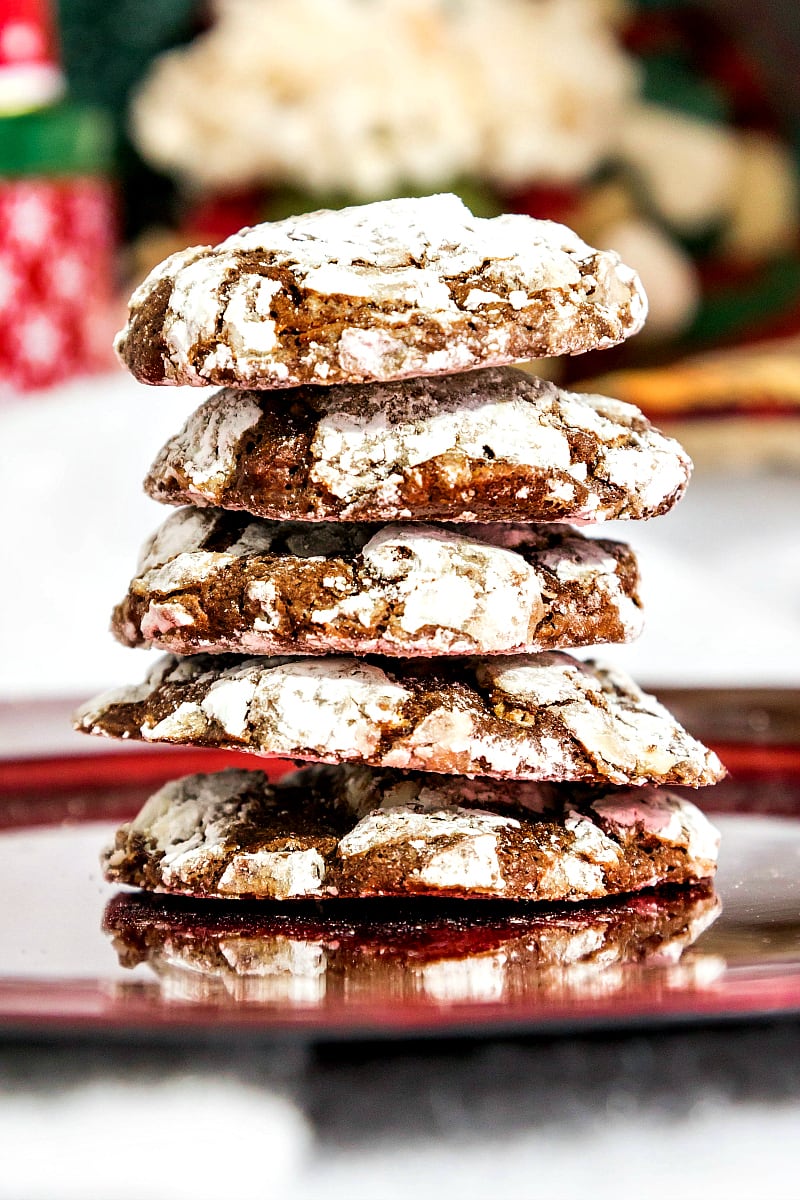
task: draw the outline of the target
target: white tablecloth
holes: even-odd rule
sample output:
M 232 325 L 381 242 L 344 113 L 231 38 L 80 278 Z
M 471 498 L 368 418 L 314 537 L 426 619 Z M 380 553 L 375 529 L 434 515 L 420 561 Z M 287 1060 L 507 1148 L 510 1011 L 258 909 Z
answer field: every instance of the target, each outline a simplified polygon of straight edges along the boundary
M 227 1048 L 0 1047 L 0 1200 L 217 1200 L 242 1196 L 260 1200 L 554 1200 L 797 1200 L 796 1146 L 800 1105 L 800 1027 L 792 1026 L 490 1043 L 329 1048 L 322 1053 L 290 1046 L 233 1045 Z

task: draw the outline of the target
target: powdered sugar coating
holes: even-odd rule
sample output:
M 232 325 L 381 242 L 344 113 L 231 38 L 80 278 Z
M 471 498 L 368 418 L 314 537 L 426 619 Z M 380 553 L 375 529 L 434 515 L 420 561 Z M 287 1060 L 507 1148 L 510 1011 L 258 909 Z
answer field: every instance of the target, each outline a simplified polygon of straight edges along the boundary
M 187 894 L 278 898 L 424 893 L 557 900 L 586 900 L 667 881 L 687 882 L 709 877 L 715 869 L 718 838 L 712 826 L 688 800 L 649 789 L 584 798 L 565 786 L 540 787 L 537 806 L 518 805 L 514 787 L 485 780 L 476 796 L 456 778 L 369 771 L 360 767 L 306 768 L 270 785 L 261 772 L 225 771 L 213 776 L 190 776 L 167 785 L 150 800 L 136 819 L 123 827 L 104 859 L 109 879 Z M 636 814 L 646 807 L 671 814 L 664 830 L 644 824 Z M 612 821 L 603 812 L 606 801 L 618 816 Z M 364 808 L 367 796 L 378 806 Z
M 474 891 L 504 891 L 504 885 L 497 844 L 497 832 L 503 829 L 520 829 L 519 821 L 507 816 L 457 808 L 433 809 L 428 806 L 419 809 L 412 805 L 384 806 L 366 816 L 339 842 L 338 853 L 345 860 L 379 851 L 386 853 L 391 847 L 408 843 L 415 850 L 420 846 L 427 850 L 422 862 L 410 872 L 409 881 L 422 883 L 436 890 L 453 888 Z
M 261 414 L 259 407 L 252 396 L 242 396 L 236 410 L 212 415 L 193 448 L 191 459 L 187 465 L 193 479 L 199 483 L 213 484 L 228 477 L 236 464 L 236 450 L 244 435 L 259 421 Z
M 712 783 L 725 773 L 717 757 L 689 735 L 654 698 L 646 695 L 627 676 L 588 665 L 561 653 L 455 661 L 427 660 L 412 662 L 331 657 L 319 659 L 243 659 L 201 655 L 188 659 L 167 658 L 156 666 L 149 695 L 136 687 L 130 704 L 115 691 L 111 704 L 102 696 L 84 706 L 75 719 L 81 731 L 110 736 L 239 748 L 258 754 L 281 755 L 321 762 L 359 761 L 372 765 L 463 775 L 484 775 L 505 778 L 600 781 L 618 784 L 673 783 L 695 786 Z M 244 713 L 240 705 L 245 684 L 251 698 Z M 229 691 L 232 698 L 229 710 L 219 704 Z
M 625 791 L 603 795 L 592 802 L 592 808 L 602 821 L 605 828 L 613 831 L 618 836 L 635 836 L 641 832 L 652 835 L 669 844 L 686 845 L 695 859 L 711 863 L 716 861 L 720 841 L 718 832 L 695 806 L 683 804 L 668 792 L 651 790 L 646 793 Z
M 567 526 L 551 525 L 539 527 L 391 525 L 387 526 L 275 524 L 222 511 L 186 509 L 175 512 L 147 543 L 125 601 L 114 611 L 113 630 L 129 646 L 148 642 L 181 653 L 228 651 L 259 653 L 342 651 L 399 655 L 507 653 L 632 639 L 642 628 L 635 558 L 619 543 L 587 539 Z
M 595 522 L 619 518 L 647 518 L 668 510 L 683 495 L 692 464 L 677 442 L 656 430 L 634 406 L 598 395 L 576 395 L 514 368 L 495 368 L 436 379 L 417 379 L 365 388 L 342 387 L 297 389 L 278 402 L 273 394 L 225 390 L 207 400 L 164 447 L 151 468 L 145 487 L 159 501 L 242 509 L 271 519 L 366 520 L 420 519 L 503 521 L 560 520 Z M 235 433 L 242 401 L 260 406 L 262 415 L 241 437 Z M 224 446 L 216 471 L 210 467 L 209 440 L 216 436 Z M 195 469 L 201 445 L 203 469 Z
M 155 853 L 160 854 L 160 866 L 165 888 L 180 890 L 181 884 L 190 880 L 199 863 L 222 857 L 225 844 L 225 832 L 231 819 L 239 815 L 247 816 L 247 808 L 242 803 L 242 792 L 247 772 L 229 771 L 213 776 L 197 776 L 193 790 L 187 792 L 182 780 L 171 781 L 151 797 L 130 825 L 132 833 L 146 836 Z
M 340 500 L 349 501 L 362 488 L 378 491 L 388 488 L 400 463 L 412 468 L 451 452 L 473 461 L 491 457 L 537 469 L 568 470 L 571 454 L 565 432 L 539 420 L 528 404 L 515 396 L 495 403 L 472 404 L 428 411 L 422 423 L 415 412 L 405 418 L 395 409 L 373 410 L 365 421 L 365 412 L 329 412 L 319 421 L 311 451 L 315 459 L 312 476 Z
M 458 198 L 448 194 L 377 202 L 336 211 L 325 210 L 243 230 L 215 248 L 197 248 L 166 261 L 136 292 L 127 327 L 117 336 L 116 351 L 143 382 L 190 384 L 226 383 L 241 387 L 280 388 L 307 383 L 369 382 L 443 373 L 613 345 L 642 328 L 647 302 L 637 276 L 613 252 L 594 250 L 564 226 L 516 214 L 489 219 L 474 217 Z
M 218 892 L 222 895 L 237 896 L 251 894 L 263 894 L 279 900 L 318 894 L 325 874 L 325 861 L 317 849 L 298 850 L 290 848 L 280 851 L 261 850 L 235 854 L 227 864 L 217 883 Z

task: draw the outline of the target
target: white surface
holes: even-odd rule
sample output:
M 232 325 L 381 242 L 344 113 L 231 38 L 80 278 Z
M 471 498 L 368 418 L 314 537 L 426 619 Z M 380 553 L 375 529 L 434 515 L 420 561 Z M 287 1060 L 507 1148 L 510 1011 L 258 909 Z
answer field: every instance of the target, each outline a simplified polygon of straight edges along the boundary
M 120 373 L 75 382 L 55 391 L 31 395 L 0 410 L 0 475 L 4 502 L 3 537 L 7 553 L 0 599 L 0 692 L 3 696 L 79 694 L 105 684 L 138 678 L 145 671 L 145 656 L 120 648 L 107 633 L 111 608 L 123 596 L 142 537 L 161 522 L 164 510 L 143 494 L 142 478 L 159 445 L 181 424 L 205 390 L 144 388 Z
M 187 1075 L 161 1082 L 143 1080 L 133 1084 L 103 1080 L 55 1094 L 0 1096 L 0 1150 L 3 1160 L 0 1200 L 144 1200 L 201 1200 L 231 1195 L 232 1157 L 225 1147 L 251 1144 L 268 1165 L 268 1170 L 248 1175 L 246 1194 L 254 1200 L 263 1200 L 283 1194 L 295 1177 L 311 1132 L 301 1114 L 288 1101 L 236 1080 Z M 128 1137 L 142 1149 L 142 1159 L 126 1163 L 119 1144 Z M 44 1129 L 47 1149 L 43 1153 Z
M 107 631 L 111 608 L 123 595 L 143 539 L 162 521 L 166 511 L 145 496 L 140 484 L 156 451 L 207 393 L 205 389 L 145 388 L 121 373 L 76 382 L 56 391 L 29 396 L 0 410 L 0 476 L 4 501 L 3 540 L 6 560 L 0 598 L 0 697 L 78 695 L 120 683 L 138 681 L 145 672 L 146 653 L 118 647 Z M 653 521 L 605 523 L 599 531 L 632 543 L 640 555 L 646 611 L 644 636 L 632 646 L 604 648 L 598 653 L 648 684 L 796 685 L 800 680 L 800 477 L 699 475 L 694 479 L 684 500 L 671 514 Z
M 49 1095 L 7 1096 L 0 1101 L 0 1141 L 4 1162 L 0 1200 L 215 1200 L 240 1193 L 257 1200 L 291 1197 L 295 1200 L 405 1200 L 411 1194 L 423 1200 L 449 1195 L 465 1200 L 508 1197 L 616 1200 L 621 1196 L 645 1195 L 651 1200 L 716 1198 L 751 1200 L 755 1196 L 792 1200 L 794 1161 L 788 1149 L 797 1138 L 797 1105 L 783 1102 L 767 1110 L 757 1102 L 734 1104 L 727 1097 L 705 1096 L 686 1114 L 672 1114 L 667 1125 L 658 1107 L 637 1116 L 626 1107 L 634 1098 L 622 1090 L 605 1109 L 585 1118 L 578 1135 L 575 1127 L 518 1130 L 479 1137 L 463 1127 L 452 1134 L 400 1140 L 385 1136 L 359 1148 L 312 1145 L 312 1130 L 299 1109 L 283 1098 L 235 1079 L 189 1074 L 156 1083 L 99 1081 Z
M 673 1118 L 665 1128 L 664 1114 L 658 1110 L 638 1115 L 623 1110 L 627 1097 L 623 1094 L 619 1112 L 603 1110 L 587 1117 L 581 1128 L 527 1130 L 486 1140 L 466 1137 L 448 1145 L 433 1138 L 405 1146 L 390 1138 L 359 1150 L 358 1156 L 333 1149 L 305 1178 L 316 1179 L 327 1200 L 365 1200 L 416 1197 L 420 1200 L 450 1195 L 459 1200 L 523 1197 L 527 1200 L 617 1200 L 621 1197 L 647 1196 L 648 1200 L 673 1200 L 680 1195 L 690 1200 L 753 1200 L 754 1195 L 789 1200 L 793 1196 L 788 1157 L 781 1148 L 796 1139 L 798 1114 L 796 1105 L 777 1105 L 767 1112 L 757 1104 L 734 1105 L 710 1096 L 691 1113 Z M 298 1200 L 309 1200 L 318 1193 L 307 1184 L 294 1194 Z

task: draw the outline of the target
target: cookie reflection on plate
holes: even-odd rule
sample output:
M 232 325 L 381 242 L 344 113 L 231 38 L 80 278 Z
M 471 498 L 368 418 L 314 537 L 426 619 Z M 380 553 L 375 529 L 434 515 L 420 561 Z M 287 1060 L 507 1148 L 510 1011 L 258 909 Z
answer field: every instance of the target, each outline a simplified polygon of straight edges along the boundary
M 295 904 L 290 912 L 279 906 L 192 902 L 174 897 L 120 893 L 107 904 L 103 927 L 111 936 L 121 965 L 132 969 L 146 963 L 158 977 L 161 999 L 174 1002 L 298 1006 L 341 1006 L 382 1003 L 554 1003 L 621 994 L 642 988 L 644 974 L 655 988 L 704 987 L 725 968 L 722 959 L 693 951 L 681 957 L 721 912 L 721 904 L 709 884 L 638 895 L 624 902 L 547 908 L 509 904 L 400 902 L 386 900 Z

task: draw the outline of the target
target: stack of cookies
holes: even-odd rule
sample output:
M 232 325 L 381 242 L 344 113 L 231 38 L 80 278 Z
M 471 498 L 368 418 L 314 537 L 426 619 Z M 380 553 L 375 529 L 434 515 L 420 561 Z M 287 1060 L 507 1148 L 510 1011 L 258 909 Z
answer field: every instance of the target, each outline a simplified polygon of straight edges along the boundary
M 709 877 L 716 866 L 717 834 L 696 807 L 668 787 L 712 784 L 723 772 L 719 760 L 628 678 L 566 654 L 563 649 L 632 639 L 642 624 L 635 557 L 623 543 L 586 536 L 566 523 L 656 517 L 680 499 L 691 473 L 688 457 L 633 407 L 601 396 L 570 394 L 509 364 L 612 345 L 640 329 L 647 307 L 638 279 L 612 252 L 596 252 L 564 227 L 519 215 L 478 220 L 452 195 L 321 212 L 245 230 L 215 248 L 193 248 L 170 257 L 135 291 L 117 352 L 138 379 L 153 384 L 221 385 L 159 453 L 145 484 L 154 499 L 179 507 L 150 539 L 112 625 L 121 642 L 166 650 L 142 684 L 94 699 L 77 716 L 80 730 L 114 737 L 227 748 L 312 763 L 272 783 L 262 772 L 233 769 L 168 783 L 120 832 L 104 860 L 109 878 L 144 888 L 199 896 L 287 898 L 433 895 L 579 901 Z

